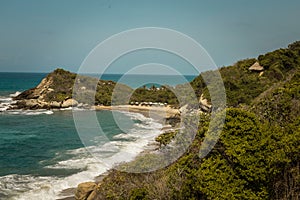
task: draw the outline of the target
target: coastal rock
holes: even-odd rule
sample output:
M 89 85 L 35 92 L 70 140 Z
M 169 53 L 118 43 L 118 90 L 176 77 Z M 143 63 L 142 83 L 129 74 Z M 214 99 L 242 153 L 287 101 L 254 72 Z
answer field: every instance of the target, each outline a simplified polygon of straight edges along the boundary
M 56 69 L 55 71 L 49 74 L 34 88 L 25 91 L 17 95 L 13 98 L 16 102 L 12 109 L 49 109 L 66 108 L 78 105 L 78 102 L 70 97 L 72 94 L 72 86 L 75 78 L 75 74 L 61 69 Z
M 61 106 L 61 102 L 53 101 L 52 100 L 49 104 L 50 107 L 53 108 L 60 108 Z
M 202 93 L 199 100 L 199 106 L 201 110 L 205 112 L 209 112 L 210 111 L 212 106 L 208 104 L 207 98 L 206 100 L 203 95 Z
M 77 106 L 78 104 L 78 102 L 76 100 L 72 99 L 67 99 L 65 102 L 64 100 L 61 106 L 62 108 L 66 108 L 74 106 Z
M 49 107 L 48 103 L 41 101 L 40 101 L 37 99 L 23 99 L 25 100 L 21 100 L 16 103 L 17 108 L 34 109 L 45 109 L 49 108 Z
M 186 114 L 188 111 L 188 105 L 187 104 L 183 106 L 179 109 L 179 110 L 181 114 Z
M 28 99 L 26 100 L 33 99 L 37 99 L 42 100 L 44 99 L 44 95 L 48 92 L 49 92 L 48 90 L 53 81 L 52 77 L 47 77 L 46 79 L 45 77 L 37 87 L 23 92 L 14 98 L 16 100 L 21 100 Z
M 93 182 L 87 182 L 79 184 L 76 191 L 75 198 L 77 200 L 90 200 L 94 199 L 92 197 L 94 196 L 95 198 L 96 194 L 96 191 L 95 191 L 97 187 L 97 184 Z
M 87 200 L 95 200 L 97 196 L 97 191 L 95 190 L 93 190 L 88 197 Z

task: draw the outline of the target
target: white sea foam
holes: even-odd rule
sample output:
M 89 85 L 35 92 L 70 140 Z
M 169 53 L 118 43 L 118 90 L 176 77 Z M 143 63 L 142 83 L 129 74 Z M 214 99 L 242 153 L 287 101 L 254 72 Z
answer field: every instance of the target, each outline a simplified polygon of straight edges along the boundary
M 40 109 L 36 109 L 38 110 L 10 110 L 6 111 L 7 114 L 18 115 L 30 115 L 28 116 L 36 115 L 40 115 L 44 114 L 49 115 L 53 114 L 54 112 L 50 110 Z
M 12 98 L 8 97 L 1 97 L 0 95 L 0 112 L 3 112 L 7 110 L 7 108 L 8 110 L 13 101 Z
M 16 101 L 13 100 L 12 97 L 16 96 L 21 93 L 19 92 L 14 93 L 16 94 L 11 94 L 10 97 L 1 97 L 0 95 L 0 112 L 5 112 L 6 114 L 17 115 L 40 115 L 44 114 L 48 115 L 53 114 L 53 111 L 51 110 L 41 109 L 33 110 L 29 110 L 15 109 L 11 110 L 8 108 L 11 108 L 14 103 L 15 105 Z
M 18 91 L 14 93 L 9 95 L 10 96 L 0 96 L 0 112 L 4 112 L 8 114 L 21 115 L 36 115 L 49 114 L 47 115 L 53 114 L 53 111 L 57 110 L 66 111 L 70 110 L 77 111 L 82 111 L 87 109 L 82 108 L 72 107 L 64 108 L 49 110 L 41 109 L 33 110 L 29 110 L 15 109 L 11 110 L 8 108 L 10 108 L 17 102 L 13 100 L 13 97 L 15 97 L 22 93 Z
M 11 97 L 15 97 L 21 94 L 22 93 L 18 91 L 13 94 L 8 95 Z
M 116 135 L 112 138 L 117 139 L 122 139 L 131 140 L 135 140 L 137 138 L 134 134 L 122 133 L 117 135 Z
M 0 102 L 7 102 L 7 103 L 12 101 L 12 98 L 6 97 L 0 97 Z
M 115 136 L 116 139 L 125 138 L 128 140 L 122 140 L 108 141 L 108 143 L 71 150 L 56 154 L 60 158 L 62 153 L 72 155 L 70 159 L 61 161 L 59 161 L 53 165 L 48 166 L 45 168 L 54 169 L 80 169 L 84 171 L 63 178 L 54 176 L 48 177 L 39 177 L 15 175 L 0 177 L 0 191 L 4 191 L 7 195 L 11 195 L 9 192 L 17 193 L 18 195 L 12 198 L 20 200 L 35 199 L 51 200 L 65 197 L 59 195 L 62 190 L 75 187 L 80 183 L 94 180 L 95 176 L 99 175 L 121 162 L 127 162 L 132 160 L 140 153 L 147 148 L 148 144 L 154 141 L 154 138 L 161 133 L 162 125 L 157 123 L 153 119 L 147 118 L 139 114 L 122 112 L 132 119 L 141 121 L 143 123 L 138 123 L 127 133 L 121 133 Z M 134 137 L 134 141 L 130 139 Z
M 72 110 L 74 108 L 71 107 L 67 107 L 69 108 L 61 108 L 58 110 L 64 111 L 68 110 Z
M 0 96 L 0 112 L 4 112 L 4 111 L 8 110 L 13 103 L 17 103 L 11 98 L 15 97 L 21 93 L 22 92 L 17 91 L 16 93 L 12 94 L 11 94 L 8 96 Z

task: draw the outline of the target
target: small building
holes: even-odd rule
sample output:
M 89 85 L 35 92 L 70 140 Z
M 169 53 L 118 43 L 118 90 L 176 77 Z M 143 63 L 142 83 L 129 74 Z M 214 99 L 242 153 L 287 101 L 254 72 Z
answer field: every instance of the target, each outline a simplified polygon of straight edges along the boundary
M 255 62 L 249 69 L 251 71 L 253 71 L 260 72 L 264 70 L 263 66 L 260 65 L 259 62 Z

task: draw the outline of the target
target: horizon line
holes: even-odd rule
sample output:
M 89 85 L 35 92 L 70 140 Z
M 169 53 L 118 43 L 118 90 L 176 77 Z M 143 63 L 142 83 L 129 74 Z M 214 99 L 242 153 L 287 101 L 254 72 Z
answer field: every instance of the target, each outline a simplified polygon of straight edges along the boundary
M 26 72 L 22 71 L 0 71 L 0 73 L 24 73 L 41 74 L 48 74 L 53 72 L 54 71 L 46 72 L 32 72 L 24 71 Z M 149 74 L 145 73 L 145 74 L 138 73 L 136 74 L 127 74 L 130 75 L 143 75 L 156 76 L 154 75 L 163 76 L 180 76 L 181 74 L 153 74 Z M 103 73 L 105 74 L 100 74 L 103 75 L 123 75 L 127 73 Z M 94 72 L 92 73 L 85 73 L 82 75 L 96 75 L 99 73 Z M 201 74 L 199 73 L 198 75 L 194 74 L 182 74 L 184 76 L 197 76 Z M 76 72 L 71 71 L 69 72 L 74 73 L 78 74 Z M 65 70 L 68 71 L 70 70 Z

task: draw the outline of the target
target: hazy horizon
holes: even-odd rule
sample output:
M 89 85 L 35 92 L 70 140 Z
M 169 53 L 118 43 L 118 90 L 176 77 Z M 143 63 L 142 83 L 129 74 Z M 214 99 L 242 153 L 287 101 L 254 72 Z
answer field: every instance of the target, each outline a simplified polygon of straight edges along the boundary
M 194 39 L 205 48 L 218 67 L 230 65 L 241 59 L 252 58 L 279 48 L 283 48 L 294 41 L 299 40 L 300 28 L 297 21 L 300 17 L 300 1 L 292 0 L 287 3 L 279 0 L 271 1 L 233 1 L 176 1 L 124 1 L 108 0 L 84 2 L 75 0 L 41 2 L 36 0 L 20 1 L 2 1 L 0 8 L 0 72 L 36 72 L 47 73 L 52 71 L 56 68 L 62 68 L 73 72 L 77 71 L 84 59 L 94 47 L 104 40 L 113 35 L 129 29 L 144 27 L 159 27 L 171 29 L 184 33 Z M 155 51 L 151 52 L 141 52 L 119 59 L 109 73 L 124 74 L 130 67 L 150 62 L 162 63 L 182 70 L 189 74 L 195 74 L 190 65 L 175 56 Z M 202 70 L 209 70 L 209 67 Z

